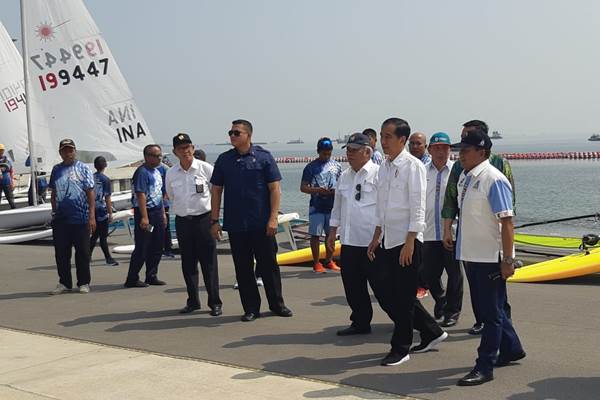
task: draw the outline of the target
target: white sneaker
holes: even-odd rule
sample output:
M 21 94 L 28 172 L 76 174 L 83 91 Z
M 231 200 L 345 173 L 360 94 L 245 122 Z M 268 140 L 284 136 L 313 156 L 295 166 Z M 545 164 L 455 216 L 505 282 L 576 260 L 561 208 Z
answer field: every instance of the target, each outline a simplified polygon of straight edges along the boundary
M 86 284 L 79 287 L 79 293 L 84 294 L 86 294 L 90 292 L 90 286 Z
M 52 295 L 57 295 L 65 293 L 71 291 L 67 287 L 62 284 L 59 283 L 56 287 L 56 288 L 49 293 Z
M 236 290 L 239 288 L 238 282 L 236 281 L 233 286 L 233 289 Z
M 263 279 L 260 277 L 259 276 L 256 280 L 256 282 L 257 286 L 261 287 L 264 286 Z

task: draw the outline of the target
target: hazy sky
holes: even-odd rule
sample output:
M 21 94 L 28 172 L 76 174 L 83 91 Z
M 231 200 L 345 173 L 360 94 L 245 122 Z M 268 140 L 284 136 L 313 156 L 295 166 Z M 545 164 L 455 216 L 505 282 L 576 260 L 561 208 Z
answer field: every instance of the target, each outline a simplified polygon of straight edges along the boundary
M 563 134 L 583 136 L 600 131 L 600 1 L 511 0 L 395 1 L 305 0 L 301 1 L 87 0 L 86 4 L 103 33 L 157 141 L 168 142 L 177 131 L 189 132 L 198 143 L 224 142 L 232 119 L 242 117 L 254 122 L 256 141 L 284 140 L 301 137 L 309 141 L 324 135 L 336 136 L 379 125 L 386 117 L 397 116 L 408 120 L 413 129 L 429 134 L 442 129 L 457 137 L 461 123 L 471 118 L 482 118 L 512 141 L 543 134 L 556 138 Z M 13 37 L 20 37 L 19 0 L 0 0 L 0 18 Z

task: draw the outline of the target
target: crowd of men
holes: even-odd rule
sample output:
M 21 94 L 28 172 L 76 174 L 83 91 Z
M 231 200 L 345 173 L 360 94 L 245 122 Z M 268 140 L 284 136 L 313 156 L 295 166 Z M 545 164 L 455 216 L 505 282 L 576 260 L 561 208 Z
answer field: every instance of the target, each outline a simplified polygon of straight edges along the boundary
M 492 145 L 485 122 L 474 120 L 464 124 L 460 143 L 453 144 L 446 132 L 433 133 L 428 142 L 425 133 L 412 133 L 409 124 L 401 118 L 389 118 L 381 124 L 380 139 L 385 158 L 376 148 L 377 134 L 372 128 L 351 135 L 344 147 L 349 165 L 345 170 L 331 158 L 334 143 L 326 136 L 317 142 L 318 158 L 305 166 L 299 190 L 310 195 L 309 230 L 314 272 L 340 271 L 350 312 L 350 326 L 337 332 L 339 336 L 370 334 L 373 312 L 368 286 L 394 325 L 389 354 L 380 363 L 385 366 L 399 365 L 409 360 L 410 355 L 429 351 L 449 337 L 443 328 L 455 326 L 462 310 L 464 264 L 476 322 L 469 333 L 482 335 L 474 369 L 457 383 L 466 386 L 482 384 L 493 379 L 493 369 L 526 357 L 512 322 L 506 290 L 506 279 L 514 273 L 513 217 L 514 211 L 514 186 L 508 161 L 490 152 Z M 243 312 L 241 320 L 248 323 L 260 317 L 261 298 L 255 277 L 262 277 L 269 309 L 277 316 L 290 317 L 294 314 L 284 303 L 275 236 L 278 226 L 281 174 L 271 153 L 252 142 L 253 128 L 249 120 L 234 120 L 228 133 L 232 146 L 211 165 L 196 150 L 189 136 L 183 132 L 173 137 L 173 152 L 179 162 L 169 169 L 161 171 L 162 148 L 154 143 L 143 148 L 144 162 L 133 174 L 132 193 L 135 227 L 135 244 L 124 286 L 131 289 L 165 284 L 157 275 L 162 254 L 170 251 L 169 213 L 175 216 L 175 226 L 188 298 L 180 313 L 188 314 L 200 309 L 198 263 L 202 273 L 212 317 L 222 315 L 216 242 L 227 231 Z M 75 249 L 77 284 L 81 293 L 90 292 L 90 255 L 98 238 L 108 265 L 119 264 L 109 254 L 105 239 L 112 216 L 110 183 L 103 173 L 107 162 L 100 156 L 95 161 L 96 174 L 76 158 L 75 142 L 65 138 L 58 146 L 63 162 L 53 168 L 50 178 L 53 235 L 59 283 L 52 294 L 59 294 L 72 290 L 71 251 Z M 432 316 L 421 303 L 417 295 L 420 286 L 429 290 L 435 302 Z M 333 259 L 336 238 L 341 242 L 340 267 Z M 459 161 L 450 161 L 451 146 L 459 148 Z M 419 331 L 421 342 L 413 346 L 413 328 Z M 325 237 L 325 259 L 320 261 L 320 243 Z M 448 278 L 445 286 L 441 280 L 444 270 Z M 145 264 L 145 280 L 139 278 Z

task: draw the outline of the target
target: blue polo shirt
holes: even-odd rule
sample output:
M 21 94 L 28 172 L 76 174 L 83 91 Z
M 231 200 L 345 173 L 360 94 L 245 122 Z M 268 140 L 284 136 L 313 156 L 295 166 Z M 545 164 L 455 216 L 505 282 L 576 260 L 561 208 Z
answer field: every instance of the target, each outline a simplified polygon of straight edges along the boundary
M 162 210 L 163 206 L 163 183 L 161 175 L 157 168 L 150 168 L 142 164 L 135 172 L 132 179 L 132 204 L 134 208 L 139 208 L 136 193 L 144 193 L 146 196 L 146 207 L 148 211 L 155 211 Z
M 223 230 L 230 232 L 245 232 L 259 230 L 265 230 L 271 212 L 270 195 L 268 184 L 282 179 L 280 172 L 274 159 L 270 152 L 259 146 L 252 145 L 249 152 L 241 155 L 235 148 L 223 153 L 217 158 L 211 180 L 211 184 L 224 187 L 224 219 Z
M 11 162 L 6 155 L 3 155 L 0 159 L 0 186 L 10 186 L 11 182 L 11 178 L 10 173 L 13 167 Z
M 108 219 L 108 213 L 106 201 L 106 196 L 110 196 L 112 193 L 110 180 L 107 176 L 99 172 L 94 173 L 95 189 L 95 210 L 96 208 L 95 216 L 97 221 L 103 221 Z
M 70 224 L 87 224 L 89 220 L 89 208 L 86 191 L 94 188 L 94 180 L 93 175 L 89 167 L 77 160 L 73 164 L 69 165 L 61 163 L 54 166 L 51 173 L 49 187 L 55 192 L 56 204 L 56 209 L 55 220 Z

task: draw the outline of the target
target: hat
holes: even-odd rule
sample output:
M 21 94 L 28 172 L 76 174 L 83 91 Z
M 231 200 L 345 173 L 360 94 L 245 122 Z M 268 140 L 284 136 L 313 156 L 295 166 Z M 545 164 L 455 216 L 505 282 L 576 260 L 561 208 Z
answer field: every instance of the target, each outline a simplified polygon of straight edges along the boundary
M 69 147 L 76 148 L 76 146 L 73 140 L 68 138 L 60 141 L 59 146 L 59 151 L 66 147 Z
M 179 133 L 173 137 L 173 147 L 175 147 L 182 144 L 192 144 L 192 142 L 189 136 L 185 133 Z
M 449 145 L 453 144 L 451 142 L 448 134 L 444 132 L 438 132 L 436 133 L 435 133 L 431 136 L 429 144 L 430 146 L 435 145 L 443 144 L 445 145 Z
M 356 148 L 364 146 L 369 146 L 370 144 L 369 136 L 365 134 L 361 133 L 355 133 L 351 135 L 350 135 L 348 139 L 348 141 L 346 145 L 342 146 L 342 148 L 350 147 L 352 148 Z
M 4 144 L 0 143 L 0 150 L 4 150 L 5 148 Z
M 469 131 L 466 136 L 463 137 L 460 142 L 452 145 L 452 147 L 460 148 L 464 146 L 474 146 L 483 149 L 487 150 L 491 149 L 492 145 L 492 141 L 484 130 L 476 128 Z
M 331 139 L 327 137 L 322 137 L 324 138 L 319 139 L 317 145 L 317 151 L 324 150 L 329 150 L 333 149 L 333 143 Z

